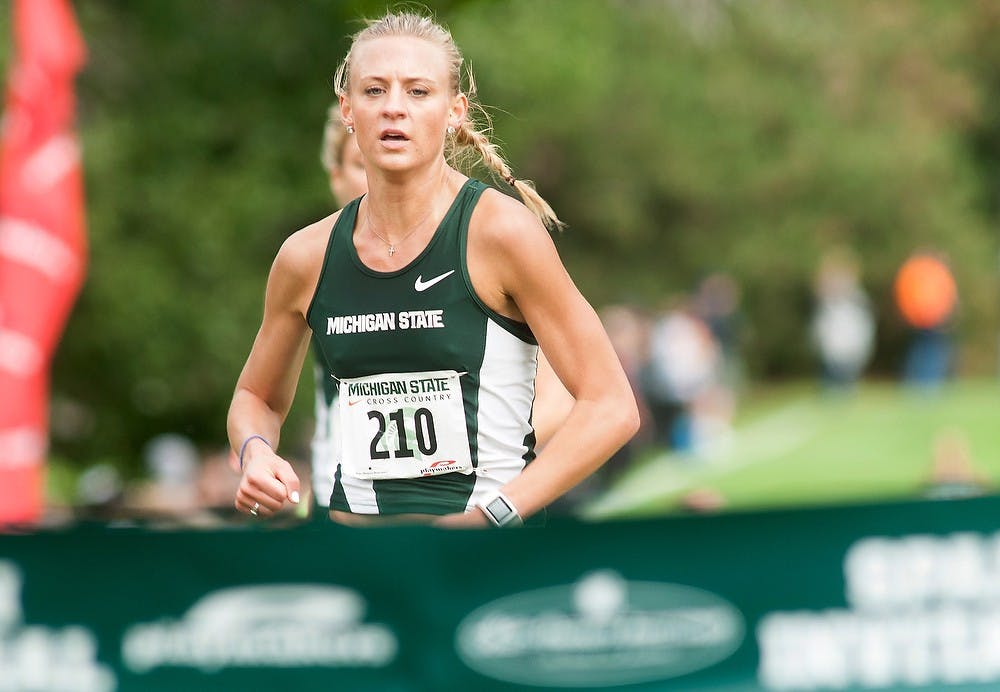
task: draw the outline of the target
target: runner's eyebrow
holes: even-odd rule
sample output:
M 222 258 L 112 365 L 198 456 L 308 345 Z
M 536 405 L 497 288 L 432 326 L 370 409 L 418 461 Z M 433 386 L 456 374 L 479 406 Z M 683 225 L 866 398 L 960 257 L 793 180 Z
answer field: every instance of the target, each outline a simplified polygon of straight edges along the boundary
M 424 84 L 435 86 L 439 84 L 439 80 L 427 76 L 411 75 L 398 78 L 403 83 L 408 85 L 417 82 Z M 396 81 L 396 78 L 383 75 L 376 73 L 364 74 L 358 76 L 359 81 L 366 81 L 388 83 Z

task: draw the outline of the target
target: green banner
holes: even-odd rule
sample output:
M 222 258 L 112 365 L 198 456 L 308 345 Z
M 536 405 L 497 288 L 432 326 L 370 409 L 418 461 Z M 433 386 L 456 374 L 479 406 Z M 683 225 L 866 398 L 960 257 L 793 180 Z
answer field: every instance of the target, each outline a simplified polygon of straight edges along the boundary
M 69 692 L 262 689 L 429 690 L 601 689 L 626 685 L 628 690 L 997 689 L 1000 678 L 1000 498 L 984 498 L 588 524 L 554 519 L 547 527 L 505 531 L 445 531 L 428 528 L 353 529 L 320 523 L 278 529 L 261 525 L 229 530 L 171 532 L 94 526 L 0 537 L 0 689 Z

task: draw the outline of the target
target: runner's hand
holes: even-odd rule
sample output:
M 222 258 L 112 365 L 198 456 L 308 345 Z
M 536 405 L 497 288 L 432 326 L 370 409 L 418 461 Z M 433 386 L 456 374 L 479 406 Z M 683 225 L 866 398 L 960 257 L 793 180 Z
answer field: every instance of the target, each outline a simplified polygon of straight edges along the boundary
M 262 443 L 249 448 L 245 456 L 243 475 L 235 499 L 235 506 L 241 512 L 253 514 L 251 510 L 255 508 L 258 516 L 270 516 L 279 511 L 287 501 L 297 505 L 299 498 L 300 482 L 291 465 Z

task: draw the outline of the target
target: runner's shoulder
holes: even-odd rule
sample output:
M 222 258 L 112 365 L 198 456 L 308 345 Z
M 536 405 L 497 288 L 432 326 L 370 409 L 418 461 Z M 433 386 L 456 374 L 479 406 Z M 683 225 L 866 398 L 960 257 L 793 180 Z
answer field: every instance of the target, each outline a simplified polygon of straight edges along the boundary
M 521 202 L 492 188 L 488 188 L 484 191 L 471 219 L 471 229 L 486 241 L 493 243 L 514 243 L 523 241 L 526 235 L 536 234 L 547 235 L 543 226 L 534 214 Z
M 470 221 L 470 246 L 474 252 L 481 253 L 513 268 L 520 266 L 531 266 L 533 258 L 554 256 L 554 243 L 549 233 L 537 216 L 520 201 L 493 189 L 489 189 L 483 192 L 480 204 L 476 206 Z
M 288 236 L 281 246 L 274 261 L 271 271 L 288 272 L 301 275 L 311 275 L 315 273 L 317 265 L 322 263 L 331 232 L 340 212 L 338 211 L 306 226 Z

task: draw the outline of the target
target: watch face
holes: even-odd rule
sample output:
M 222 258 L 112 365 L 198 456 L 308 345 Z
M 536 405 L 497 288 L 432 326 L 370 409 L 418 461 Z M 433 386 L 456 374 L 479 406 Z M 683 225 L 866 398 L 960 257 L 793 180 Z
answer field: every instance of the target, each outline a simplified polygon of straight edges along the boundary
M 498 524 L 502 524 L 504 520 L 508 518 L 512 513 L 511 507 L 506 503 L 502 497 L 497 497 L 486 505 L 486 509 L 493 517 Z

